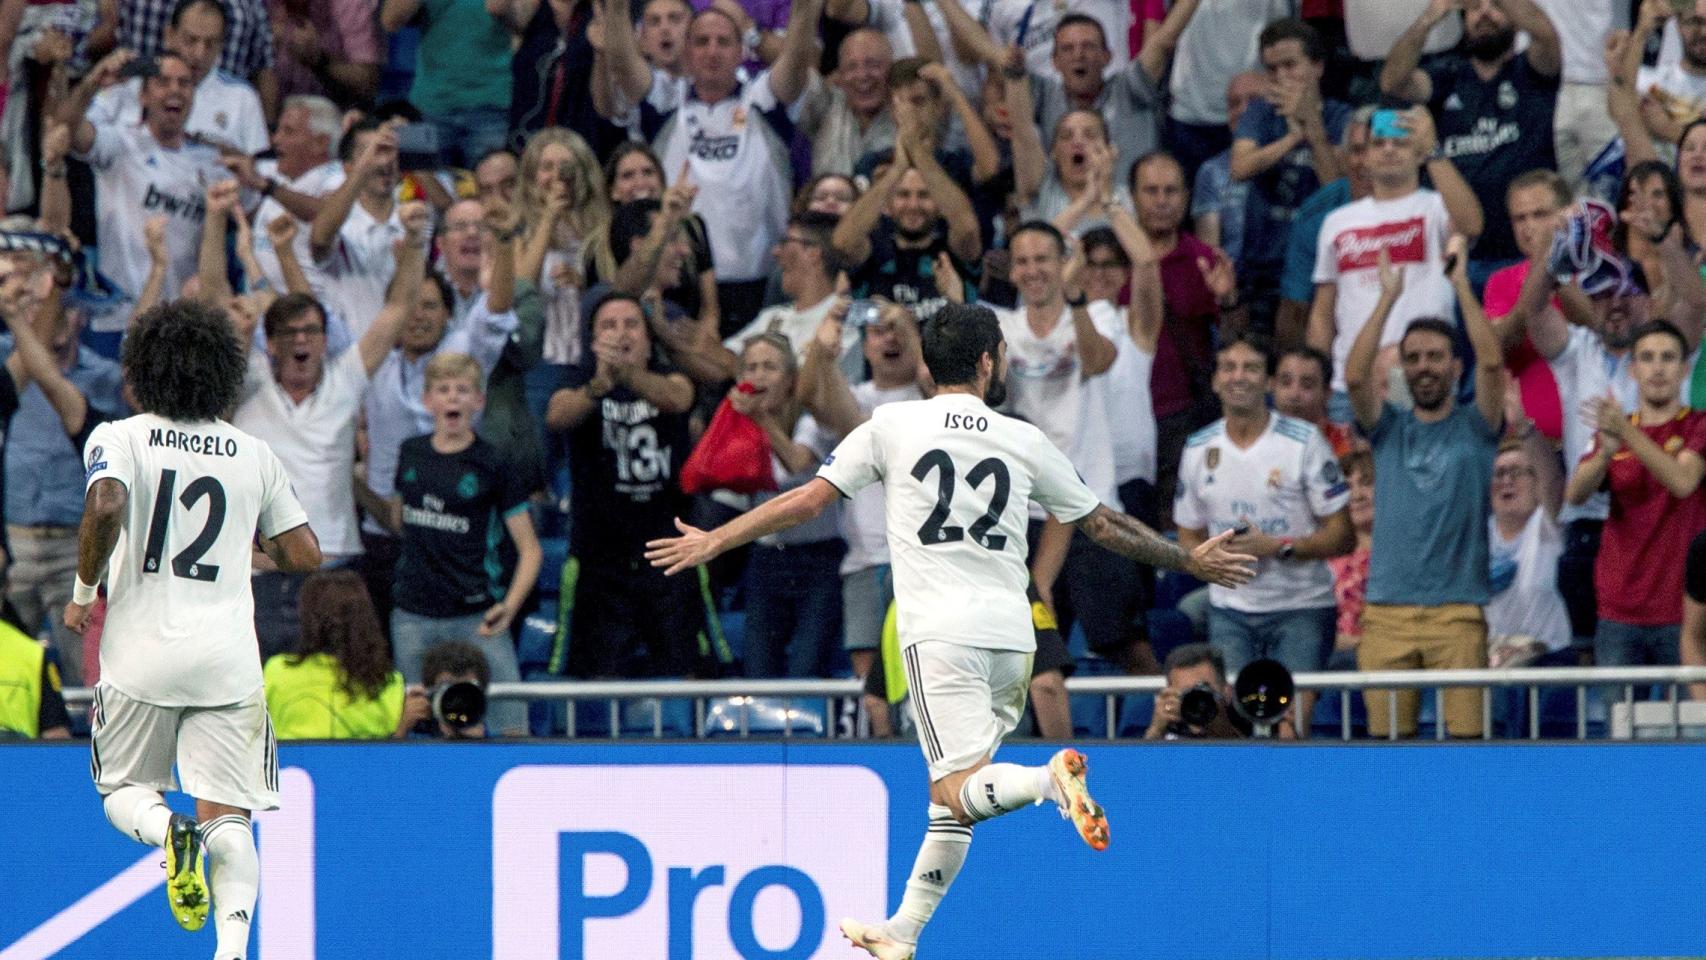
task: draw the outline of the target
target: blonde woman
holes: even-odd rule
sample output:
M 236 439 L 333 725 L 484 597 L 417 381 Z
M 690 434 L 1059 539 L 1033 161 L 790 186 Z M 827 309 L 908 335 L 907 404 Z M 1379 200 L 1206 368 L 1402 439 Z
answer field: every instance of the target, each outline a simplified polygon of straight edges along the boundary
M 605 190 L 603 172 L 590 148 L 580 136 L 564 128 L 547 128 L 532 135 L 522 156 L 519 188 L 524 239 L 517 263 L 517 276 L 532 281 L 538 286 L 545 309 L 544 359 L 550 363 L 569 364 L 579 361 L 581 350 L 580 298 L 589 264 L 602 276 L 614 276 L 616 268 L 607 243 L 612 208 Z

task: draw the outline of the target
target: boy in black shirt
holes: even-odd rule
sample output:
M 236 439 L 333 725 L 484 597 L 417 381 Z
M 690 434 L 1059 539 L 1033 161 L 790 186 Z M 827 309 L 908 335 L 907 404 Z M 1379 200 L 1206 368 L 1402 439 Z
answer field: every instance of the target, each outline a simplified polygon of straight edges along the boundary
M 667 578 L 644 561 L 646 541 L 675 535 L 674 518 L 688 512 L 677 478 L 691 446 L 687 418 L 695 397 L 692 381 L 672 368 L 654 346 L 643 305 L 631 296 L 595 289 L 583 307 L 590 324 L 582 341 L 591 345 L 584 363 L 570 372 L 570 385 L 552 394 L 545 421 L 551 430 L 568 431 L 573 487 L 570 554 L 576 568 L 572 590 L 572 623 L 568 649 L 554 652 L 550 670 L 585 677 L 681 676 L 691 672 L 704 640 L 706 604 L 700 577 Z
M 424 403 L 434 418 L 434 433 L 405 441 L 400 450 L 389 526 L 401 535 L 391 632 L 399 669 L 409 683 L 420 683 L 422 655 L 427 648 L 445 640 L 474 643 L 486 656 L 495 682 L 519 681 L 516 649 L 509 628 L 538 577 L 543 555 L 527 507 L 528 487 L 495 446 L 474 434 L 474 417 L 484 405 L 481 368 L 471 356 L 459 353 L 439 353 L 427 364 Z M 526 706 L 518 702 L 499 702 L 492 705 L 490 722 L 503 736 L 526 733 Z M 498 545 L 506 530 L 520 557 L 506 590 L 499 585 Z

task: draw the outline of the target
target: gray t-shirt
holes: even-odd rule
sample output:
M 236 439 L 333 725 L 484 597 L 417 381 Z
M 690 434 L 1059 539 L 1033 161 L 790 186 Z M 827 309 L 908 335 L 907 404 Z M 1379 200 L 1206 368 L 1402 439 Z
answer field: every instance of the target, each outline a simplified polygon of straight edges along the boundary
M 1369 436 L 1375 463 L 1375 527 L 1367 590 L 1367 603 L 1430 606 L 1459 603 L 1485 605 L 1490 598 L 1487 524 L 1490 482 L 1500 431 L 1491 427 L 1475 406 L 1458 406 L 1443 420 L 1433 424 L 1420 422 L 1412 412 L 1387 403 Z
M 1157 148 L 1161 100 L 1161 92 L 1137 59 L 1133 60 L 1122 70 L 1107 78 L 1103 91 L 1094 106 L 1104 119 L 1112 142 L 1119 152 L 1114 171 L 1116 183 L 1125 183 L 1130 166 L 1137 159 Z M 1033 97 L 1037 106 L 1037 118 L 1045 150 L 1049 149 L 1058 123 L 1071 109 L 1062 80 L 1033 73 L 1031 81 Z

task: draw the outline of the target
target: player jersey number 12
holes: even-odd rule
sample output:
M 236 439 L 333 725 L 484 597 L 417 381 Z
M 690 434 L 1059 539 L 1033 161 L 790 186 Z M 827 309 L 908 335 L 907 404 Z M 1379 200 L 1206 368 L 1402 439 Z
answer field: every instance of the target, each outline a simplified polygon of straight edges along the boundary
M 227 506 L 226 490 L 215 477 L 203 476 L 190 481 L 178 499 L 186 510 L 193 509 L 201 499 L 209 499 L 209 509 L 203 528 L 193 541 L 172 559 L 172 573 L 178 577 L 211 583 L 218 577 L 219 565 L 200 563 L 200 559 L 216 542 L 224 522 Z M 172 502 L 177 480 L 177 470 L 164 469 L 161 476 L 149 526 L 144 557 L 144 573 L 158 573 L 170 522 Z

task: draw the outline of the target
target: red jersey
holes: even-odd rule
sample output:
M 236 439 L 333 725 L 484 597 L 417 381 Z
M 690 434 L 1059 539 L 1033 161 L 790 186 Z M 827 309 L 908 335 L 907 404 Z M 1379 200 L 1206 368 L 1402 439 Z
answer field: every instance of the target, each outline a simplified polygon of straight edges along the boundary
M 1610 492 L 1610 515 L 1604 526 L 1595 572 L 1600 619 L 1641 626 L 1671 625 L 1681 623 L 1685 560 L 1690 541 L 1706 527 L 1706 499 L 1700 491 L 1681 499 L 1672 495 L 1626 446 L 1613 457 L 1604 487 Z M 1687 449 L 1706 457 L 1706 412 L 1683 408 L 1669 423 L 1639 428 L 1672 457 Z

